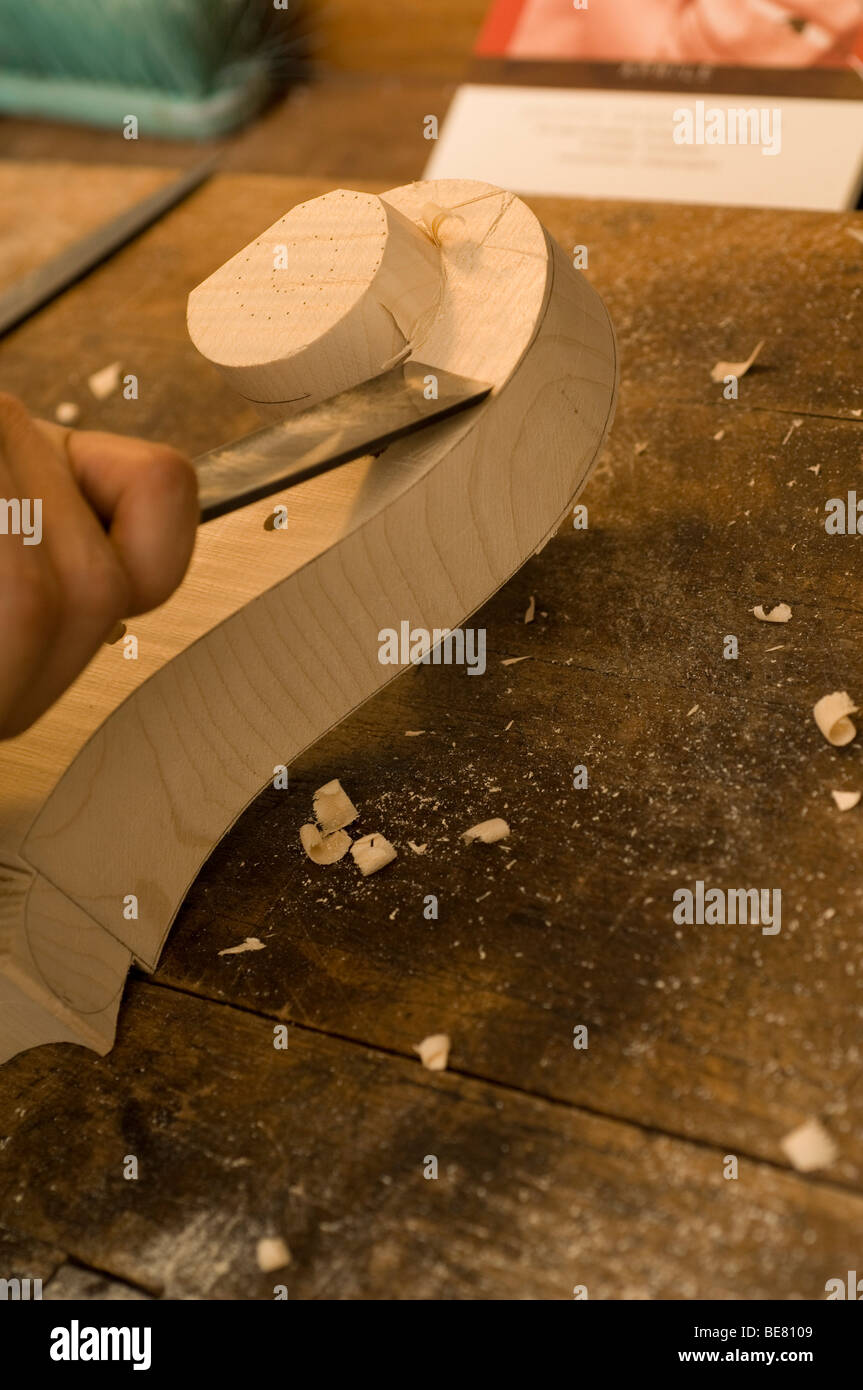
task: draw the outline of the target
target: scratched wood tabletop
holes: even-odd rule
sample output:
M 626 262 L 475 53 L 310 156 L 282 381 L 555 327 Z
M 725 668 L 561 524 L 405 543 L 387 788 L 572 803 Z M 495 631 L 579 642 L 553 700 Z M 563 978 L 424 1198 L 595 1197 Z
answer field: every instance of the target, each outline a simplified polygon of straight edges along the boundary
M 569 1299 L 580 1286 L 593 1298 L 823 1298 L 826 1281 L 858 1267 L 863 1229 L 863 943 L 863 808 L 840 814 L 830 790 L 863 788 L 860 740 L 835 750 L 818 733 L 810 709 L 829 690 L 863 691 L 863 621 L 855 537 L 826 534 L 824 502 L 859 487 L 863 457 L 861 217 L 535 198 L 527 200 L 563 247 L 588 246 L 588 275 L 609 304 L 623 357 L 620 405 L 609 443 L 586 493 L 587 530 L 565 529 L 475 617 L 487 631 L 487 672 L 477 679 L 458 666 L 412 669 L 291 766 L 289 791 L 265 790 L 218 847 L 192 887 L 155 975 L 130 977 L 114 1050 L 103 1060 L 77 1047 L 49 1046 L 17 1057 L 0 1071 L 0 1275 L 42 1277 L 47 1298 L 271 1298 L 276 1278 L 297 1298 Z M 183 311 L 188 290 L 285 210 L 340 183 L 379 191 L 422 174 L 422 116 L 444 113 L 485 4 L 456 5 L 436 44 L 389 23 L 376 0 L 361 35 L 339 8 L 325 71 L 225 149 L 224 172 L 150 231 L 0 344 L 0 383 L 46 415 L 107 361 L 135 363 L 141 398 L 87 402 L 81 424 L 160 437 L 195 454 L 258 422 L 187 341 Z M 201 150 L 142 143 L 129 154 L 115 136 L 0 122 L 0 286 L 111 211 L 140 197 Z M 351 865 L 312 866 L 298 844 L 315 787 L 338 776 L 360 810 L 359 831 L 381 830 L 400 850 L 393 866 L 359 884 Z M 695 884 L 782 889 L 781 929 L 675 924 L 672 894 Z M 779 1141 L 812 1116 L 833 1136 L 837 1160 L 812 1174 L 793 1170 Z M 763 338 L 762 354 L 731 402 L 709 376 L 715 361 L 742 359 Z M 453 1038 L 448 1071 L 424 1071 L 413 1046 L 437 1031 Z M 513 827 L 503 846 L 462 845 L 464 828 L 498 814 Z M 256 1241 L 277 1234 L 293 1256 L 278 1277 L 257 1269 Z M 758 623 L 751 608 L 783 600 L 794 614 L 786 626 Z M 21 233 L 47 209 L 43 243 Z M 251 935 L 265 950 L 219 955 Z M 272 1046 L 277 1024 L 288 1023 L 288 1051 Z M 126 1155 L 138 1157 L 138 1181 L 123 1178 Z

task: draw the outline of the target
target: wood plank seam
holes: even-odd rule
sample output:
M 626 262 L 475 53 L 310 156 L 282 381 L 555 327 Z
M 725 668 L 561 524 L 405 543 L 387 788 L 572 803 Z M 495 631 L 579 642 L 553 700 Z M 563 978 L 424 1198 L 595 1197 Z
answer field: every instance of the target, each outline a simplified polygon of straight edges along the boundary
M 461 1067 L 449 1062 L 446 1073 L 514 1095 L 520 1095 L 572 1114 L 585 1114 L 610 1123 L 622 1125 L 650 1136 L 669 1139 L 722 1157 L 728 1148 L 690 1133 L 680 1132 L 664 1127 L 538 1090 L 533 1090 L 491 1075 Z M 214 1005 L 266 1022 L 281 1023 L 310 1035 L 326 1037 L 346 1046 L 399 1062 L 415 1063 L 416 1059 L 410 1052 L 388 1047 L 276 1013 L 251 1008 L 236 1001 L 218 998 L 151 976 L 140 982 L 148 988 L 165 990 L 206 1005 Z M 747 1150 L 737 1145 L 733 1151 L 738 1158 L 795 1178 L 806 1185 L 849 1195 L 863 1201 L 863 1191 L 849 1183 L 811 1173 L 802 1174 L 791 1166 Z

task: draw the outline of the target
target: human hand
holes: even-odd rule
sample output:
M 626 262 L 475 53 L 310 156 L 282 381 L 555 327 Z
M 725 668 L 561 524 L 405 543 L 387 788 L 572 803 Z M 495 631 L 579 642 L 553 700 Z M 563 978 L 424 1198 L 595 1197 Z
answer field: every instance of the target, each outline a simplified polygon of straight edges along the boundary
M 194 470 L 184 457 L 168 446 L 98 431 L 76 431 L 33 419 L 18 399 L 0 392 L 0 739 L 15 736 L 33 723 L 80 673 L 119 620 L 154 608 L 166 600 L 183 578 L 193 549 L 198 518 L 197 485 Z M 15 500 L 18 504 L 19 527 L 15 535 Z

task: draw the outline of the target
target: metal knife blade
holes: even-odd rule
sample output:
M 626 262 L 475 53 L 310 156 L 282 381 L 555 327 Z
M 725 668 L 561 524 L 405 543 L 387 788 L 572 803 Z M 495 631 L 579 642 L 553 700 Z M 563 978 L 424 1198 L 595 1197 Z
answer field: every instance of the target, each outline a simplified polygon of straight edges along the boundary
M 208 452 L 195 460 L 199 481 L 199 498 L 203 523 L 362 456 L 378 452 L 393 442 L 477 403 L 489 395 L 492 386 L 411 359 L 280 422 Z

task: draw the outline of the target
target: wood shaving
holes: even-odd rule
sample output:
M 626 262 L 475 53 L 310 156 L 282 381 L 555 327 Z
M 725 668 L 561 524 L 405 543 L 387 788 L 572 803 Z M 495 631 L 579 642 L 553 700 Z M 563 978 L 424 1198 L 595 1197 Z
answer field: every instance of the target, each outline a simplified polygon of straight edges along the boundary
M 478 840 L 484 843 L 490 844 L 495 843 L 509 836 L 510 828 L 506 821 L 501 818 L 493 818 L 475 825 L 462 833 L 462 838 L 465 843 L 472 843 Z
M 792 616 L 792 609 L 785 603 L 778 603 L 766 611 L 762 605 L 757 605 L 751 610 L 758 620 L 771 623 L 787 623 Z
M 519 662 L 530 659 L 529 655 L 520 657 L 504 659 L 501 661 L 501 665 L 508 666 L 519 663 Z
M 324 835 L 316 825 L 306 824 L 300 828 L 300 838 L 303 849 L 309 859 L 315 863 L 324 866 L 333 864 L 341 860 L 351 847 L 351 837 L 341 828 Z
M 863 243 L 863 231 L 860 230 L 854 227 L 847 227 L 843 230 L 850 236 Z
M 91 392 L 98 400 L 104 400 L 116 390 L 120 382 L 121 363 L 117 361 L 88 376 L 88 384 Z
M 780 1147 L 795 1169 L 802 1172 L 809 1172 L 832 1166 L 838 1156 L 838 1148 L 831 1137 L 817 1118 L 811 1118 L 787 1134 L 780 1142 Z
M 534 622 L 536 611 L 535 596 L 530 596 L 529 603 L 524 615 L 524 623 L 527 624 Z
M 56 420 L 63 425 L 73 425 L 78 419 L 80 415 L 80 408 L 75 402 L 60 402 L 54 412 Z
M 420 736 L 428 732 L 424 730 L 405 730 L 405 736 L 410 737 L 415 737 Z
M 247 937 L 243 943 L 232 947 L 223 949 L 218 952 L 219 956 L 231 955 L 244 953 L 248 951 L 255 951 L 267 948 L 265 944 L 255 937 Z
M 419 855 L 421 855 L 425 853 L 427 849 L 427 843 L 419 844 L 412 841 L 408 841 L 408 845 L 413 852 Z
M 281 1237 L 264 1237 L 257 1241 L 256 1256 L 258 1267 L 262 1272 L 269 1273 L 287 1266 L 291 1263 L 291 1252 Z
M 465 218 L 452 208 L 443 208 L 433 202 L 427 202 L 422 206 L 421 217 L 431 238 L 439 247 L 442 243 L 441 223 L 446 219 L 451 218 L 466 227 Z M 448 231 L 455 231 L 451 227 Z
M 787 432 L 782 441 L 783 445 L 787 444 L 792 436 L 795 430 L 799 428 L 804 423 L 802 418 L 797 418 L 792 420 L 792 422 Z
M 635 456 L 639 456 L 647 450 L 649 444 L 645 441 L 640 442 L 636 442 L 634 446 L 634 452 Z
M 743 361 L 735 362 L 720 361 L 715 364 L 711 371 L 711 380 L 716 383 L 722 382 L 726 376 L 733 376 L 739 379 L 747 373 L 755 361 L 764 345 L 765 340 L 761 340 L 756 346 L 748 358 Z
M 313 806 L 315 818 L 323 835 L 343 828 L 357 819 L 359 813 L 344 791 L 339 780 L 335 779 L 314 791 Z
M 432 1071 L 442 1071 L 446 1069 L 451 1045 L 451 1041 L 449 1035 L 443 1033 L 427 1036 L 418 1045 L 414 1045 L 413 1050 L 418 1053 L 423 1067 Z
M 839 811 L 846 811 L 852 809 L 860 802 L 861 796 L 861 791 L 832 790 L 831 794 Z
M 821 698 L 813 708 L 813 715 L 820 730 L 829 743 L 834 746 L 844 746 L 851 742 L 856 735 L 856 727 L 848 716 L 856 712 L 858 708 L 845 691 L 837 691 Z
M 505 726 L 504 731 L 509 731 L 513 726 L 515 720 L 510 720 L 508 724 Z
M 393 845 L 380 833 L 365 835 L 354 842 L 350 847 L 352 856 L 364 877 L 378 871 L 393 861 L 397 856 L 397 852 Z
M 816 465 L 808 466 L 808 471 L 812 471 L 817 477 L 819 475 L 821 467 L 821 463 L 817 463 Z
M 724 437 L 726 432 L 724 428 L 720 428 L 713 436 L 713 441 L 721 441 Z

